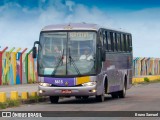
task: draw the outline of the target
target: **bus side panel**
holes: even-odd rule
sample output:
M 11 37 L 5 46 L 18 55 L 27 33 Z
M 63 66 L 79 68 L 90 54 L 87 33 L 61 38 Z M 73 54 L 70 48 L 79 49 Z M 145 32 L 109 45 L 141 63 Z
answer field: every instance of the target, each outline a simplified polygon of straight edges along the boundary
M 132 75 L 128 73 L 131 72 L 132 72 L 132 62 L 129 60 L 132 60 L 132 57 L 130 53 L 120 53 L 116 52 L 118 53 L 106 53 L 106 60 L 107 61 L 103 62 L 103 66 L 102 71 L 103 73 L 107 74 L 108 84 L 108 93 L 117 91 L 122 90 L 125 77 L 126 74 L 127 76 L 127 88 L 130 88 L 131 84 L 131 81 Z M 128 71 L 130 72 L 127 72 Z

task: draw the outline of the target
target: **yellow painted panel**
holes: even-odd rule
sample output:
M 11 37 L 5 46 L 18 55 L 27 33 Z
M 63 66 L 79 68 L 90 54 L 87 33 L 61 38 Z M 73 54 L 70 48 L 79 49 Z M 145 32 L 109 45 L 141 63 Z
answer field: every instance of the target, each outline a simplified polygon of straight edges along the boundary
M 76 85 L 82 84 L 90 81 L 90 77 L 88 76 L 86 77 L 77 77 L 76 80 Z
M 22 92 L 21 98 L 24 100 L 26 100 L 30 97 L 29 96 L 28 92 Z
M 132 83 L 137 83 L 144 82 L 144 78 L 133 78 L 132 81 Z
M 2 102 L 6 102 L 6 93 L 4 92 L 0 92 L 0 104 Z
M 11 91 L 10 99 L 13 100 L 18 100 L 18 92 L 16 91 Z
M 33 97 L 37 97 L 37 92 L 31 92 L 31 96 Z
M 134 78 L 132 79 L 132 83 L 139 83 L 144 82 L 144 77 L 139 77 L 141 78 Z M 149 78 L 150 81 L 154 81 L 160 79 L 160 76 L 158 75 L 156 76 L 147 76 L 145 77 Z

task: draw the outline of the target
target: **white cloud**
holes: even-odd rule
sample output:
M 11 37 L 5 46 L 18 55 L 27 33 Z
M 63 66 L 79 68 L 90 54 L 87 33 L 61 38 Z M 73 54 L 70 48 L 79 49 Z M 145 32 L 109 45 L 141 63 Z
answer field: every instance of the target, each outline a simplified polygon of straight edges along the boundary
M 159 35 L 160 25 L 159 23 L 160 19 L 160 15 L 158 12 L 160 8 L 145 9 L 143 10 L 131 12 L 123 12 L 117 11 L 116 13 L 111 11 L 105 11 L 100 9 L 96 7 L 92 7 L 90 8 L 82 4 L 78 4 L 70 0 L 68 0 L 64 3 L 59 0 L 53 1 L 49 1 L 48 6 L 44 6 L 45 0 L 41 0 L 39 3 L 39 7 L 34 9 L 25 8 L 15 3 L 9 3 L 4 5 L 0 7 L 0 46 L 4 47 L 6 46 L 13 47 L 13 46 L 17 47 L 26 48 L 24 47 L 32 48 L 34 41 L 38 40 L 40 30 L 46 25 L 53 24 L 62 23 L 75 22 L 79 22 L 96 23 L 101 25 L 118 29 L 121 28 L 133 33 L 133 42 L 134 56 L 141 56 L 160 57 L 159 50 L 160 52 L 160 46 L 158 43 L 160 40 L 160 33 Z
M 76 4 L 72 1 L 68 0 L 66 2 L 66 4 L 69 8 L 70 11 L 73 11 L 73 6 Z
M 160 26 L 159 22 L 160 20 L 160 16 L 159 14 L 160 8 L 153 8 L 151 9 L 145 9 L 137 11 L 126 13 L 125 12 L 118 15 L 114 15 L 113 14 L 112 19 L 117 19 L 117 24 L 121 25 L 122 28 L 125 28 L 125 30 L 131 32 L 133 36 L 133 42 L 134 56 L 147 57 L 160 57 L 159 50 L 160 52 L 160 44 L 158 44 L 160 40 L 160 36 L 159 32 L 160 30 Z

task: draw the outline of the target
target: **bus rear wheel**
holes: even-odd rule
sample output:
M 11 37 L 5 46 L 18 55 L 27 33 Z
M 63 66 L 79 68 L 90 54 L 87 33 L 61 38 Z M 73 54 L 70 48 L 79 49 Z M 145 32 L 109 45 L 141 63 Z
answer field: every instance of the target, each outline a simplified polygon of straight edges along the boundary
M 50 96 L 50 99 L 51 103 L 58 103 L 59 99 L 59 97 L 57 96 Z
M 119 98 L 125 98 L 126 94 L 126 84 L 124 84 L 123 89 L 122 91 L 119 91 Z
M 112 93 L 111 94 L 112 98 L 118 98 L 119 94 L 116 92 Z

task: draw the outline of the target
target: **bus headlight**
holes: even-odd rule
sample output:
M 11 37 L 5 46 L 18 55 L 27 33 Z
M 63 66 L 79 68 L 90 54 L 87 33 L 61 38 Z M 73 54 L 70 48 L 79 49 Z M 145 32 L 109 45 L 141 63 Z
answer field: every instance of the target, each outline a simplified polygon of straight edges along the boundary
M 45 83 L 39 83 L 40 86 L 49 87 L 53 84 Z
M 86 82 L 88 83 L 84 83 L 81 85 L 86 86 L 92 86 L 96 85 L 96 82 Z

